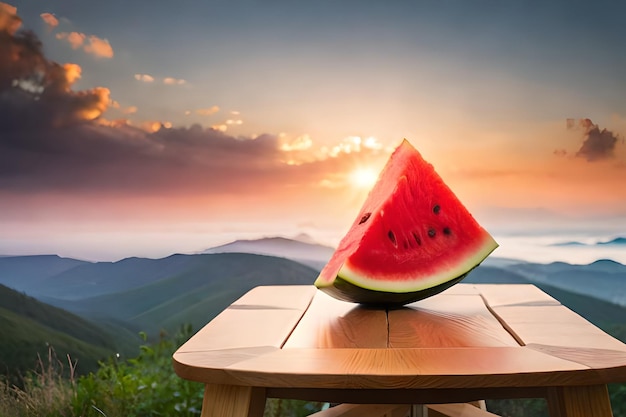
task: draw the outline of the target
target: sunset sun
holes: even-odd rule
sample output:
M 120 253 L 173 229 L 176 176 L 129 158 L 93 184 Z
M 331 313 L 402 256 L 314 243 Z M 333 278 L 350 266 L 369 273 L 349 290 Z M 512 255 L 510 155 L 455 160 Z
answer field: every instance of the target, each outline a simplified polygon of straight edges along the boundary
M 350 181 L 353 186 L 360 188 L 372 188 L 377 180 L 378 175 L 376 171 L 370 168 L 359 168 L 352 171 L 349 176 Z

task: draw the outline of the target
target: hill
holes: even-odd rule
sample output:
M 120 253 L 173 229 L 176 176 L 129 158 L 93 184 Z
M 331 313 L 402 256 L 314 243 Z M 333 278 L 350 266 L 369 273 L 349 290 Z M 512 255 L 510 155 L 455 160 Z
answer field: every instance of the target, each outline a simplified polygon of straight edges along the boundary
M 298 240 L 281 237 L 273 237 L 251 240 L 237 240 L 227 244 L 207 249 L 202 253 L 206 254 L 221 253 L 248 253 L 280 257 L 288 258 L 312 267 L 320 271 L 333 254 L 334 248 L 315 243 L 306 236 L 302 240 Z
M 0 257 L 0 283 L 13 289 L 31 294 L 37 291 L 40 286 L 42 281 L 48 278 L 64 272 L 81 265 L 89 264 L 89 262 L 68 258 L 63 258 L 56 255 L 34 255 L 32 256 L 6 256 Z
M 573 265 L 561 262 L 545 264 L 526 263 L 508 266 L 507 269 L 521 275 L 529 281 L 538 285 L 547 285 L 567 291 L 600 299 L 622 306 L 626 306 L 626 266 L 611 260 L 599 260 L 586 265 Z
M 253 254 L 231 253 L 197 255 L 175 255 L 157 260 L 145 260 L 144 264 L 151 270 L 158 266 L 170 271 L 169 275 L 135 288 L 97 296 L 70 300 L 48 299 L 49 302 L 83 316 L 98 319 L 109 317 L 127 323 L 134 328 L 156 334 L 162 329 L 174 332 L 181 324 L 190 323 L 196 329 L 203 325 L 251 288 L 261 285 L 279 285 L 312 284 L 319 272 L 307 266 L 288 259 Z M 180 266 L 175 269 L 172 265 Z
M 130 353 L 133 346 L 137 346 L 137 341 L 120 335 L 111 333 L 96 325 L 82 318 L 61 309 L 51 306 L 0 284 L 0 332 L 3 336 L 0 343 L 0 374 L 9 374 L 14 378 L 34 368 L 39 355 L 45 358 L 48 354 L 48 348 L 52 347 L 67 368 L 68 364 L 66 358 L 68 354 L 74 361 L 78 361 L 77 372 L 87 372 L 97 369 L 97 362 L 119 352 Z

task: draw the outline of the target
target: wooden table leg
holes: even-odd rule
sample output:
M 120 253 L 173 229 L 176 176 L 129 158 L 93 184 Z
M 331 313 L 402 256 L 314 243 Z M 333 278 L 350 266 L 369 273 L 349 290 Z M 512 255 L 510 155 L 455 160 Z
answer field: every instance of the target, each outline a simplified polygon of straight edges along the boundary
M 259 388 L 242 386 L 220 385 L 207 384 L 204 393 L 201 417 L 262 417 L 264 412 L 265 404 L 265 389 Z
M 595 385 L 591 386 L 580 386 L 556 387 L 549 389 L 547 400 L 551 417 L 612 417 L 612 412 L 607 387 L 606 385 Z

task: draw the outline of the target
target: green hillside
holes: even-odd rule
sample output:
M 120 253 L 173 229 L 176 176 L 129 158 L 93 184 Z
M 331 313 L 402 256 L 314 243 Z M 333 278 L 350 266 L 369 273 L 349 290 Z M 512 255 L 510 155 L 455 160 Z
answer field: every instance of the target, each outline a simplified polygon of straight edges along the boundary
M 75 301 L 64 305 L 69 309 L 90 316 L 105 315 L 124 321 L 151 334 L 157 333 L 162 329 L 174 331 L 182 324 L 189 323 L 197 330 L 235 300 L 252 288 L 261 285 L 301 284 L 312 284 L 319 272 L 304 265 L 287 259 L 268 256 L 237 253 L 224 253 L 222 254 L 190 255 L 175 255 L 179 257 L 187 257 L 186 268 L 172 276 L 132 290 Z
M 51 347 L 67 369 L 67 355 L 69 354 L 73 361 L 78 361 L 77 372 L 87 372 L 97 369 L 97 362 L 119 352 L 124 353 L 133 353 L 131 349 L 136 349 L 137 341 L 130 339 L 127 333 L 122 337 L 117 333 L 105 330 L 86 320 L 55 307 L 43 303 L 25 295 L 0 285 L 0 344 L 0 374 L 7 374 L 14 378 L 34 368 L 39 354 L 42 358 L 48 356 L 48 349 Z

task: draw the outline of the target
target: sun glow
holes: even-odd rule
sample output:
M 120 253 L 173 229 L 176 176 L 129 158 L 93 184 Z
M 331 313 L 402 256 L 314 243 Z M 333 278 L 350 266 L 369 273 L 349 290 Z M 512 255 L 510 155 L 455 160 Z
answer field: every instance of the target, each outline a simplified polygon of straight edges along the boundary
M 378 175 L 373 169 L 369 168 L 358 168 L 351 172 L 349 177 L 351 183 L 355 186 L 359 188 L 372 188 L 377 180 Z

